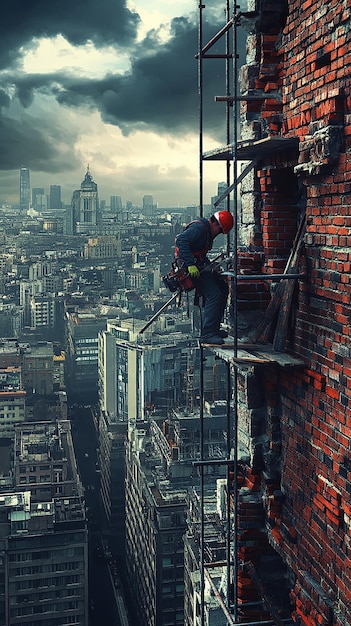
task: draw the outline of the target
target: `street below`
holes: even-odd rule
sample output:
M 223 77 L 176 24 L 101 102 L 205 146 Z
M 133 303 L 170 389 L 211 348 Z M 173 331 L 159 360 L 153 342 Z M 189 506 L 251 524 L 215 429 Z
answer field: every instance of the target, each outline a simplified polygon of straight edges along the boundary
M 89 626 L 100 626 L 105 623 L 111 626 L 128 626 L 128 621 L 125 609 L 118 565 L 109 549 L 106 539 L 103 534 L 104 519 L 100 495 L 100 473 L 97 454 L 98 444 L 92 411 L 89 405 L 72 404 L 69 408 L 69 416 L 72 426 L 72 436 L 79 472 L 85 491 L 85 498 L 88 522 L 89 562 Z

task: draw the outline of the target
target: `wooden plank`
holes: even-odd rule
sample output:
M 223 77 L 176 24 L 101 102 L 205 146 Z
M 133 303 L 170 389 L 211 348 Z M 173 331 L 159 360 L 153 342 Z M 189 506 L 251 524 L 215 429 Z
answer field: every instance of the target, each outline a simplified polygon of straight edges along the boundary
M 285 287 L 279 310 L 278 317 L 273 342 L 273 347 L 278 351 L 284 350 L 287 338 L 291 307 L 296 284 L 296 280 L 291 280 Z M 297 252 L 296 267 L 298 267 L 301 256 L 301 246 Z
M 293 150 L 297 152 L 299 140 L 296 136 L 290 138 L 278 136 L 273 136 L 255 140 L 241 140 L 237 142 L 236 151 L 236 156 L 239 161 L 250 161 L 255 158 L 263 159 L 268 154 Z M 228 144 L 227 145 L 204 152 L 202 156 L 203 160 L 233 160 L 234 144 Z
M 301 359 L 283 352 L 277 352 L 269 354 L 264 351 L 255 351 L 255 354 L 260 357 L 269 358 L 271 363 L 275 363 L 284 368 L 289 367 L 298 367 L 305 366 L 305 362 Z
M 213 349 L 216 353 L 216 354 L 228 362 L 235 363 L 243 363 L 257 365 L 276 364 L 284 368 L 289 367 L 303 366 L 305 365 L 304 361 L 291 355 L 284 353 L 275 351 L 272 347 L 273 346 L 248 344 L 244 346 L 249 349 L 238 348 L 236 357 L 229 352 L 233 350 L 233 345 L 229 343 L 222 344 L 224 345 L 210 344 L 202 344 L 203 347 Z
M 234 351 L 232 343 L 226 343 L 221 345 L 215 344 L 207 344 L 203 343 L 202 346 L 206 348 L 210 348 L 227 361 L 238 363 L 266 364 L 270 362 L 270 359 L 262 355 L 255 355 L 250 352 L 241 349 L 237 350 L 237 355 L 231 354 L 230 355 L 230 351 Z
M 267 608 L 270 613 L 275 626 L 284 626 L 284 622 L 281 618 L 276 608 L 273 604 L 271 599 L 268 595 L 265 587 L 262 580 L 258 575 L 256 571 L 254 566 L 251 561 L 244 562 L 244 567 L 249 574 L 264 602 Z
M 273 294 L 269 304 L 256 328 L 250 335 L 250 339 L 254 342 L 260 339 L 266 340 L 269 334 L 270 329 L 281 304 L 286 287 L 290 283 L 295 284 L 294 280 L 287 281 L 281 280 Z M 299 251 L 302 244 L 305 228 L 306 216 L 304 215 L 301 221 L 295 237 L 294 243 L 285 267 L 284 274 L 295 272 L 296 268 Z
M 245 347 L 251 354 L 256 355 L 262 358 L 269 359 L 270 362 L 279 364 L 282 367 L 289 367 L 304 366 L 305 362 L 298 357 L 289 354 L 284 352 L 279 352 L 275 350 L 272 345 L 268 344 L 249 344 L 245 342 L 240 344 L 243 348 Z

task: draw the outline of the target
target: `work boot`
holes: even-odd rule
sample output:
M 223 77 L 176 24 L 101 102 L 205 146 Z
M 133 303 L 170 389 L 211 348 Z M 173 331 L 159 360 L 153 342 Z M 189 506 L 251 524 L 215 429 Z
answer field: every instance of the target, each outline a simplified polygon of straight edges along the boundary
M 229 334 L 226 330 L 222 329 L 219 329 L 219 330 L 217 334 L 218 336 L 223 338 L 227 338 Z
M 201 343 L 205 343 L 209 344 L 220 345 L 224 344 L 224 340 L 221 336 L 217 335 L 204 335 L 206 336 L 201 336 L 200 339 Z

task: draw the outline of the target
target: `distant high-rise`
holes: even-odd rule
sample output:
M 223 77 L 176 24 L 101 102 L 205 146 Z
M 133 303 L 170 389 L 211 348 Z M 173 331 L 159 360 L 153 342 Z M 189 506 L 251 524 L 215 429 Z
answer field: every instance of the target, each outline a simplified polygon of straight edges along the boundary
M 49 203 L 49 207 L 47 208 L 54 209 L 58 209 L 62 207 L 61 200 L 61 186 L 59 185 L 50 185 Z
M 113 195 L 115 196 L 110 196 L 110 210 L 115 213 L 117 213 L 121 211 L 122 209 L 122 201 L 121 196 L 119 196 Z
M 153 196 L 151 195 L 144 195 L 143 198 L 143 212 L 145 216 L 152 216 L 154 207 L 153 202 Z
M 224 192 L 227 189 L 228 185 L 224 182 L 219 182 L 218 184 L 217 191 L 217 195 L 211 197 L 211 207 L 216 209 L 214 210 L 226 210 L 227 208 L 227 198 L 224 198 L 219 204 L 215 206 L 215 203 Z
M 88 166 L 84 179 L 79 190 L 74 190 L 72 198 L 73 222 L 74 232 L 77 234 L 97 234 L 100 220 L 100 212 L 98 194 L 98 188 L 92 177 Z
M 39 211 L 44 210 L 46 207 L 46 201 L 44 193 L 44 188 L 33 188 L 32 191 L 32 206 L 34 210 Z
M 20 171 L 20 211 L 28 211 L 30 204 L 30 169 L 24 166 L 21 166 Z

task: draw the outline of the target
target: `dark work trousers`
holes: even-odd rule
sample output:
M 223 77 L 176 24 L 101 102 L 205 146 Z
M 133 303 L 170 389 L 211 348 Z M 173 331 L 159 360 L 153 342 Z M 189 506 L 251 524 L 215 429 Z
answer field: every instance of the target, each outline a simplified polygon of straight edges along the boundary
M 222 320 L 227 301 L 229 290 L 227 282 L 219 277 L 218 273 L 204 270 L 200 275 L 197 281 L 198 290 L 204 298 L 204 302 L 202 320 L 202 330 L 201 334 L 203 337 L 211 335 L 217 335 L 220 328 L 220 324 Z

